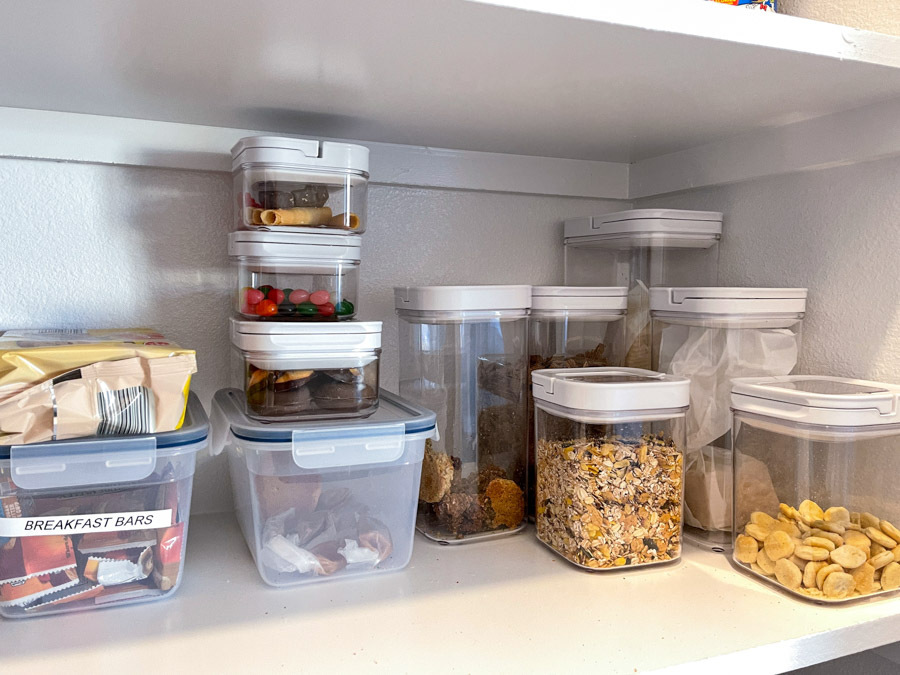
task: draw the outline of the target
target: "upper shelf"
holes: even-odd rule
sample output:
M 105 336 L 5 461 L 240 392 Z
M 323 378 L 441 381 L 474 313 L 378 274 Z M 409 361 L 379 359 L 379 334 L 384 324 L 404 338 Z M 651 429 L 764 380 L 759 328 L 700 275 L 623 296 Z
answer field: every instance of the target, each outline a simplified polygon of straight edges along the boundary
M 764 129 L 900 98 L 900 38 L 762 12 L 749 12 L 699 0 L 653 0 L 585 3 L 574 0 L 498 0 L 491 4 L 464 0 L 381 0 L 374 2 L 267 0 L 210 4 L 165 0 L 146 3 L 54 0 L 42 3 L 11 3 L 5 7 L 0 76 L 0 106 L 62 111 L 467 150 L 630 163 Z

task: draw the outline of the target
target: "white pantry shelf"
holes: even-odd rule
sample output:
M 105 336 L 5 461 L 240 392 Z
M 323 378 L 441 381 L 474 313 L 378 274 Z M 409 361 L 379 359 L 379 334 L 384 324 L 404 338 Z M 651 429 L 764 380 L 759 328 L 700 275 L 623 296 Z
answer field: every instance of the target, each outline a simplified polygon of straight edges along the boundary
M 629 573 L 589 574 L 576 569 L 538 543 L 531 533 L 458 547 L 441 547 L 418 536 L 410 568 L 384 576 L 289 589 L 271 589 L 262 583 L 231 515 L 197 516 L 192 521 L 184 583 L 176 595 L 167 601 L 81 614 L 1 623 L 3 674 L 46 672 L 125 672 L 134 675 L 202 663 L 203 672 L 274 672 L 280 668 L 306 672 L 575 672 L 589 669 L 612 674 L 663 670 L 696 674 L 746 671 L 747 662 L 761 675 L 809 665 L 893 642 L 900 633 L 900 606 L 896 600 L 841 607 L 822 607 L 792 600 L 733 571 L 723 555 L 687 548 L 682 564 Z

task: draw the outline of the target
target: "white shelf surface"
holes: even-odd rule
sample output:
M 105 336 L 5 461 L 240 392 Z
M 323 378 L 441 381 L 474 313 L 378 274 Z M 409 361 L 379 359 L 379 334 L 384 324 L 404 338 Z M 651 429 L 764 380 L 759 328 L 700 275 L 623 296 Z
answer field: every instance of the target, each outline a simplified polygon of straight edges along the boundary
M 175 597 L 155 603 L 69 615 L 0 623 L 3 673 L 90 672 L 159 673 L 160 668 L 197 672 L 274 672 L 279 669 L 307 672 L 579 672 L 627 673 L 663 670 L 695 674 L 745 671 L 750 662 L 754 673 L 780 672 L 894 642 L 900 634 L 900 604 L 896 600 L 841 607 L 822 607 L 793 600 L 733 571 L 724 555 L 688 548 L 681 564 L 627 573 L 590 574 L 578 570 L 538 543 L 531 532 L 465 546 L 443 547 L 417 536 L 412 563 L 406 570 L 381 576 L 286 589 L 269 588 L 261 580 L 231 515 L 198 516 L 192 520 L 184 582 Z

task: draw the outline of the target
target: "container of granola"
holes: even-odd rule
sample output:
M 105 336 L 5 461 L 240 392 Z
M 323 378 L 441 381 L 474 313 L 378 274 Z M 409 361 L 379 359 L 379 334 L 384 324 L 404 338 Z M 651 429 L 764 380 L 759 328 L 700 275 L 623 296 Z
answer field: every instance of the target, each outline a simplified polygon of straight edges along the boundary
M 535 407 L 536 469 L 536 523 L 538 539 L 572 563 L 592 571 L 670 563 L 681 557 L 683 512 L 683 451 L 685 435 L 685 415 L 689 405 L 689 379 L 641 369 L 604 367 L 538 370 L 531 374 Z
M 896 479 L 900 471 L 900 385 L 827 376 L 794 375 L 734 379 L 732 388 L 734 473 L 734 546 L 732 564 L 742 572 L 796 598 L 818 603 L 841 604 L 896 597 L 900 592 L 900 504 Z
M 532 300 L 530 286 L 440 286 L 395 289 L 395 306 L 399 317 L 400 395 L 436 413 L 440 438 L 426 444 L 418 502 L 417 527 L 428 538 L 443 543 L 459 543 L 519 532 L 525 525 L 528 363 L 527 358 L 527 312 Z
M 543 369 L 624 366 L 625 346 L 625 324 L 627 301 L 627 287 L 533 286 L 532 291 L 532 307 L 529 320 L 529 372 Z M 530 520 L 534 520 L 534 442 L 533 401 L 529 389 L 528 493 L 526 497 L 526 512 Z

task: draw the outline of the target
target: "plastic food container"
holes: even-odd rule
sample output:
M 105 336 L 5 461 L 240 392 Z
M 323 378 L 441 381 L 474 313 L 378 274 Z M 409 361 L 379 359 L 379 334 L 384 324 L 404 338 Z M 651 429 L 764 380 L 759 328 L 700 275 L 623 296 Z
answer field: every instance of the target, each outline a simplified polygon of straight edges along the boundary
M 378 404 L 379 384 L 379 361 L 381 350 L 381 322 L 307 323 L 257 322 L 232 319 L 232 340 L 237 352 L 238 375 L 235 379 L 244 391 L 245 412 L 251 417 L 262 420 L 283 421 L 289 419 L 324 419 L 366 416 L 373 413 Z
M 400 388 L 402 396 L 436 412 L 441 437 L 425 450 L 417 522 L 419 531 L 438 542 L 455 543 L 516 532 L 524 527 L 524 495 L 526 487 L 527 409 L 527 312 L 532 300 L 530 286 L 438 286 L 395 289 L 395 305 L 399 318 Z
M 619 366 L 624 365 L 625 327 L 627 287 L 567 287 L 533 286 L 532 291 L 532 305 L 529 323 L 529 370 L 561 368 Z M 533 402 L 529 388 L 528 494 L 526 500 L 526 512 L 531 520 L 534 516 L 534 443 Z
M 158 600 L 173 594 L 181 583 L 190 512 L 192 482 L 197 452 L 207 447 L 208 421 L 196 395 L 190 394 L 183 424 L 180 430 L 147 436 L 109 436 L 17 446 L 0 446 L 0 615 L 6 618 L 23 618 Z
M 626 331 L 626 366 L 651 368 L 650 341 L 649 288 L 653 286 L 712 286 L 718 282 L 718 245 L 722 232 L 722 213 L 712 212 L 654 209 L 641 209 L 608 214 L 600 216 L 566 220 L 564 226 L 565 284 L 580 286 L 625 286 L 629 289 Z
M 335 321 L 355 318 L 356 310 L 360 255 L 360 238 L 351 235 L 309 234 L 238 231 L 229 235 L 229 254 L 237 266 L 237 285 L 234 308 L 236 313 L 247 319 L 278 321 Z
M 369 154 L 368 148 L 358 145 L 291 138 L 260 136 L 241 139 L 232 149 L 232 166 L 235 201 L 235 222 L 238 229 L 263 229 L 275 231 L 323 231 L 333 230 L 360 234 L 365 231 Z
M 900 502 L 897 498 L 897 477 L 900 472 L 900 386 L 838 377 L 797 375 L 780 377 L 735 379 L 733 386 L 735 487 L 734 498 L 734 563 L 738 569 L 796 597 L 819 602 L 838 603 L 896 595 L 900 582 Z
M 650 290 L 650 303 L 653 322 L 653 369 L 691 379 L 691 408 L 687 415 L 685 457 L 685 538 L 694 543 L 717 551 L 730 548 L 732 523 L 731 385 L 732 378 L 788 375 L 796 371 L 801 347 L 801 328 L 806 307 L 807 289 L 751 288 L 655 288 Z
M 684 419 L 689 403 L 689 381 L 683 378 L 630 368 L 548 369 L 532 373 L 532 386 L 536 410 L 537 535 L 539 540 L 576 565 L 593 571 L 659 564 L 678 560 L 681 555 L 683 474 Z
M 242 413 L 242 392 L 232 389 L 217 391 L 212 408 L 212 448 L 215 453 L 227 450 L 238 522 L 264 582 L 276 587 L 369 575 L 401 569 L 409 563 L 413 545 L 416 503 L 425 443 L 436 433 L 434 414 L 385 391 L 378 411 L 366 420 L 293 424 L 256 422 Z

